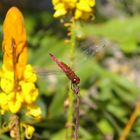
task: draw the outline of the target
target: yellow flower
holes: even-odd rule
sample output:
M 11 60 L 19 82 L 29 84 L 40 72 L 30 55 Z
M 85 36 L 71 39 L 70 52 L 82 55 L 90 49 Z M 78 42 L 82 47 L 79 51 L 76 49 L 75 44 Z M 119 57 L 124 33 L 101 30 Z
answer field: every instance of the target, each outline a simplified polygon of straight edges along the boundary
M 6 93 L 8 93 L 12 91 L 14 86 L 13 80 L 4 78 L 2 78 L 1 81 L 1 89 Z
M 54 16 L 56 18 L 58 18 L 67 15 L 65 14 L 69 14 L 69 15 L 74 17 L 77 21 L 77 19 L 82 19 L 86 20 L 90 18 L 92 16 L 93 12 L 93 8 L 95 5 L 95 0 L 53 0 L 52 2 L 54 6 L 55 11 Z
M 28 64 L 28 66 L 27 64 L 23 75 L 25 81 L 26 80 L 28 82 L 36 82 L 37 78 L 37 76 L 35 72 L 33 70 L 32 66 Z
M 10 71 L 6 70 L 5 66 L 3 64 L 1 71 L 1 78 L 0 85 L 2 90 L 6 93 L 11 92 L 13 90 L 14 84 L 14 73 Z
M 75 8 L 77 0 L 60 0 L 62 1 L 58 0 L 53 0 L 54 9 L 55 9 L 54 17 L 56 18 L 66 15 L 67 13 L 68 12 L 73 9 Z
M 15 100 L 8 102 L 8 105 L 9 109 L 12 113 L 16 113 L 19 112 L 20 109 L 22 104 L 19 100 Z
M 95 0 L 87 0 L 88 4 L 92 7 L 95 6 Z
M 28 113 L 27 111 L 26 115 L 31 116 L 36 120 L 37 120 L 37 121 L 41 119 L 42 112 L 41 111 L 40 107 L 36 105 L 31 105 L 33 106 L 28 106 L 27 110 L 28 108 Z
M 33 126 L 25 124 L 22 123 L 22 124 L 25 129 L 25 136 L 27 139 L 31 139 L 34 132 L 35 132 L 35 128 Z
M 78 2 L 76 7 L 78 7 L 76 8 L 82 11 L 89 12 L 93 11 L 92 10 L 91 6 L 90 8 L 90 2 L 89 4 L 87 0 L 80 0 L 79 3 Z
M 14 72 L 12 71 L 7 70 L 4 64 L 2 65 L 1 74 L 2 72 L 1 77 L 4 78 L 8 79 L 13 80 L 14 76 Z
M 26 32 L 25 28 L 24 21 L 22 14 L 16 7 L 11 7 L 8 11 L 5 18 L 3 27 L 4 37 L 3 43 L 2 45 L 4 53 L 4 58 L 2 68 L 0 71 L 0 75 L 1 79 L 0 84 L 2 92 L 0 95 L 2 98 L 0 101 L 0 110 L 3 114 L 7 111 L 9 111 L 13 113 L 19 113 L 22 108 L 29 108 L 37 99 L 39 92 L 38 94 L 38 90 L 35 86 L 35 83 L 37 79 L 37 77 L 31 65 L 27 65 L 27 45 Z M 34 117 L 36 114 L 33 113 Z M 32 115 L 32 111 L 30 109 L 31 113 Z M 39 112 L 38 110 L 34 108 L 36 110 Z M 41 114 L 41 109 L 40 112 Z
M 56 11 L 54 14 L 54 16 L 55 18 L 65 15 L 67 12 L 63 3 L 61 3 L 57 4 L 54 8 Z
M 16 92 L 16 96 L 14 92 L 10 92 L 12 93 L 9 93 L 7 99 L 8 97 L 8 105 L 9 109 L 12 113 L 16 113 L 20 111 L 18 110 L 20 110 L 22 105 L 23 99 L 22 95 L 18 92 Z
M 31 65 L 27 65 L 27 45 L 26 32 L 23 18 L 22 13 L 15 7 L 13 7 L 8 10 L 6 17 L 4 21 L 3 30 L 4 34 L 4 38 L 2 46 L 3 47 L 4 55 L 3 64 L 1 69 L 0 70 L 0 79 L 1 77 L 0 84 L 1 88 L 0 97 L 0 112 L 3 116 L 6 112 L 10 112 L 15 114 L 19 114 L 22 109 L 26 109 L 26 114 L 31 116 L 36 120 L 40 120 L 41 116 L 41 110 L 35 103 L 37 99 L 39 93 L 37 87 L 36 89 L 35 83 L 37 79 L 37 76 L 33 70 L 32 66 Z M 31 138 L 35 130 L 34 127 L 33 127 L 29 125 L 25 125 L 25 135 L 27 139 Z M 11 136 L 15 138 L 17 137 L 16 132 L 16 126 L 14 125 L 10 131 Z
M 62 1 L 60 0 L 52 0 L 52 2 L 54 5 Z
M 63 0 L 63 1 L 65 5 L 66 9 L 74 9 L 76 5 L 76 2 L 79 0 Z
M 8 112 L 8 104 L 7 95 L 6 94 L 2 92 L 1 94 L 0 92 L 0 110 L 1 114 L 4 114 L 7 110 Z
M 38 90 L 33 83 L 26 82 L 28 83 L 24 82 L 19 83 L 21 84 L 21 87 L 24 99 L 25 103 L 30 104 L 34 102 L 34 100 L 35 102 L 37 98 L 39 93 L 38 94 Z
M 95 6 L 95 0 L 80 0 L 78 4 L 77 2 L 75 14 L 75 19 L 79 19 L 80 18 L 85 20 L 89 19 L 92 15 L 93 14 L 92 11 L 92 7 Z

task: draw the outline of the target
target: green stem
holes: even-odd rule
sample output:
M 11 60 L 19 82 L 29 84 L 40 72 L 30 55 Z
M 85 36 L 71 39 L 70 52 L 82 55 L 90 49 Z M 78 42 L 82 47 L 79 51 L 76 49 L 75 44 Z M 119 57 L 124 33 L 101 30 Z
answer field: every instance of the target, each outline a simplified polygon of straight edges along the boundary
M 21 140 L 25 140 L 24 135 L 24 131 L 22 126 L 20 122 L 20 130 Z
M 70 140 L 72 139 L 73 135 L 73 111 L 74 113 L 73 106 L 73 100 L 74 102 L 73 92 L 70 88 L 69 90 L 69 94 L 68 92 L 69 99 L 69 103 L 68 114 L 67 127 L 67 139 Z
M 74 108 L 73 110 L 74 106 L 74 94 L 72 89 L 71 88 L 71 84 L 69 87 L 68 97 L 69 95 L 69 105 L 68 112 L 67 125 L 68 129 L 67 127 L 67 140 L 72 140 L 73 136 L 73 118 Z M 76 44 L 75 29 L 75 23 L 74 19 L 72 19 L 71 26 L 71 48 L 70 57 L 71 67 L 75 66 L 74 65 L 75 57 L 75 48 Z
M 76 20 L 72 19 L 71 28 L 71 48 L 70 52 L 71 50 L 70 55 L 71 67 L 74 67 L 75 55 L 76 39 L 75 30 L 75 21 Z

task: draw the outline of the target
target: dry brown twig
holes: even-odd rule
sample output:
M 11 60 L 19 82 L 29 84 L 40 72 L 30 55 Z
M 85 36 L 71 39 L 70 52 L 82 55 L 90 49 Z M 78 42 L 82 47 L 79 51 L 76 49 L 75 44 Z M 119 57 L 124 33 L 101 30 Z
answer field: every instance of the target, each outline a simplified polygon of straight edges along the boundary
M 123 131 L 119 139 L 120 140 L 126 140 L 127 137 L 135 121 L 137 117 L 139 112 L 140 112 L 140 103 L 138 103 L 135 108 L 132 114 L 131 114 L 130 118 Z

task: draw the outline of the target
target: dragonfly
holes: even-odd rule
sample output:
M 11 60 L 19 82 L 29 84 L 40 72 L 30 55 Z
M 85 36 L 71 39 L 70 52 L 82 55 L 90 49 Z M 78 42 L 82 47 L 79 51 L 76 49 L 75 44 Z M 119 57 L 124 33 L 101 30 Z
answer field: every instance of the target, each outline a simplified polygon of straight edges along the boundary
M 55 56 L 50 53 L 49 54 L 50 56 L 53 61 L 57 63 L 57 64 L 66 75 L 71 82 L 72 84 L 72 88 L 75 93 L 78 93 L 79 91 L 79 86 L 78 86 L 80 82 L 80 79 L 68 65 L 63 62 L 59 61 Z
M 79 67 L 81 67 L 83 63 L 86 63 L 88 61 L 89 57 L 92 57 L 99 54 L 99 55 L 103 53 L 105 50 L 106 46 L 110 46 L 107 40 L 103 40 L 98 43 L 94 45 L 90 38 L 86 41 L 82 41 L 84 42 L 79 46 L 78 50 L 82 52 L 80 53 L 77 51 L 75 55 L 76 57 L 75 56 L 76 67 L 75 65 L 76 71 L 79 71 Z M 41 79 L 48 79 L 48 81 L 52 82 L 56 82 L 56 75 L 62 77 L 62 75 L 59 70 L 50 69 L 43 67 L 45 68 L 40 67 L 36 67 L 35 70 L 35 71 Z M 79 81 L 78 77 L 69 66 L 62 62 L 58 62 L 58 60 L 54 55 L 50 54 L 51 57 L 53 61 L 55 61 L 61 69 L 67 76 L 70 80 L 72 84 L 72 85 L 76 87 L 75 85 L 80 83 L 80 79 Z

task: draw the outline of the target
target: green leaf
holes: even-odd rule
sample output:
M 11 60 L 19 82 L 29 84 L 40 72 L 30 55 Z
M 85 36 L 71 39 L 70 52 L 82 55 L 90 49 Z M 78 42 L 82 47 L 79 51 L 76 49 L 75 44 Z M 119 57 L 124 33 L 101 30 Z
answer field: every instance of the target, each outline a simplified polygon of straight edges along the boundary
M 53 135 L 52 134 L 51 140 L 63 140 L 65 137 L 66 133 L 66 129 L 64 129 L 62 130 L 57 133 Z
M 98 124 L 98 126 L 103 133 L 106 134 L 112 134 L 114 132 L 112 127 L 108 121 L 104 119 L 102 119 Z

